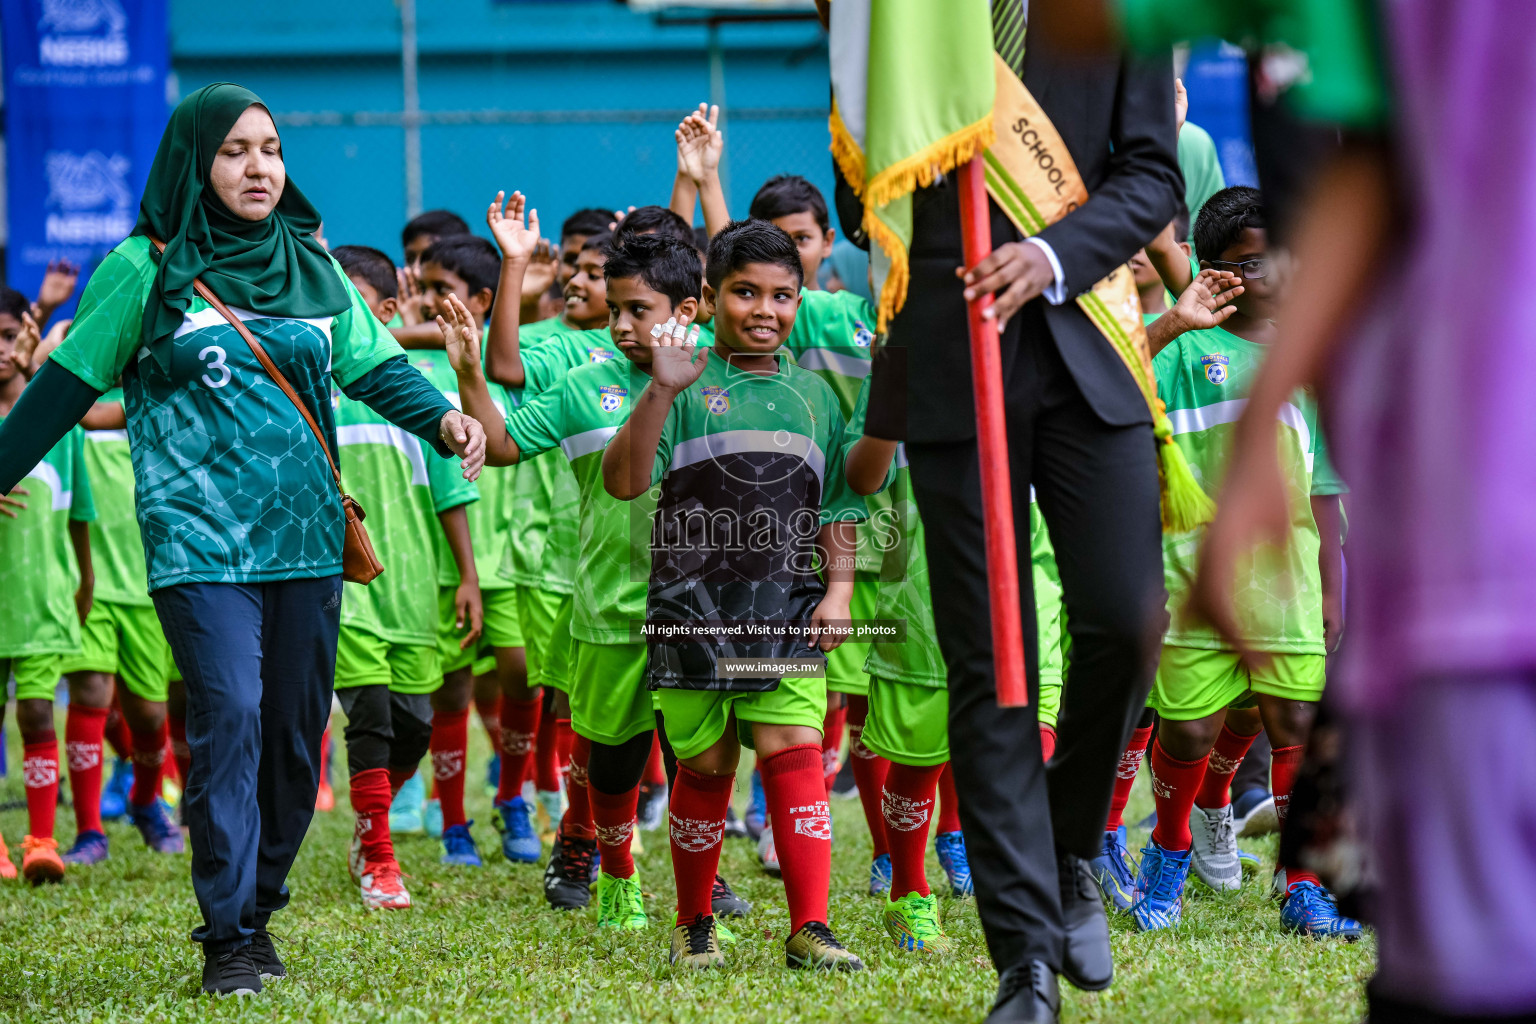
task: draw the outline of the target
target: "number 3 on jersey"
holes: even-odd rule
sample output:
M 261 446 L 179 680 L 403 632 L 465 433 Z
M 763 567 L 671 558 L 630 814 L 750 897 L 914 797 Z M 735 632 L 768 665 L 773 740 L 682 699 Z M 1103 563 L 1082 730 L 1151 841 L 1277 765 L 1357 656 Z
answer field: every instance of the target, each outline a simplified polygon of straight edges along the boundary
M 215 389 L 220 388 L 228 384 L 232 378 L 232 372 L 225 361 L 227 354 L 222 347 L 215 345 L 210 345 L 201 350 L 198 354 L 199 360 L 207 360 L 206 369 L 210 372 L 202 375 L 201 380 L 207 386 Z M 216 379 L 212 378 L 209 373 L 216 373 L 220 376 Z

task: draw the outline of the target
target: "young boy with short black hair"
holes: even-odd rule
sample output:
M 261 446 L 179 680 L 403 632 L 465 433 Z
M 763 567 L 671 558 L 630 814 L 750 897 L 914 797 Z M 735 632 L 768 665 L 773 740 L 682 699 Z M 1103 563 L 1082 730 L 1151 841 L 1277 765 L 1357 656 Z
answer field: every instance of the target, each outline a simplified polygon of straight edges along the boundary
M 863 500 L 849 490 L 842 472 L 844 420 L 832 389 L 779 352 L 795 323 L 802 283 L 801 261 L 791 238 L 771 223 L 748 221 L 730 225 L 711 239 L 704 298 L 716 308 L 714 350 L 697 351 L 698 331 L 685 329 L 691 309 L 657 328 L 650 378 L 602 459 L 604 485 L 611 495 L 630 501 L 660 489 L 653 532 L 646 627 L 686 631 L 651 636 L 648 669 L 679 766 L 671 807 L 671 835 L 678 902 L 671 961 L 701 968 L 723 963 L 710 897 L 742 742 L 757 749 L 770 808 L 779 829 L 778 845 L 791 919 L 785 961 L 795 968 L 859 970 L 863 963 L 839 943 L 827 925 L 831 827 L 822 771 L 821 729 L 827 703 L 821 675 L 795 676 L 796 663 L 819 669 L 826 652 L 840 643 L 850 612 L 854 523 L 867 516 Z M 773 663 L 738 679 L 721 667 L 727 657 Z
M 817 275 L 821 262 L 830 257 L 835 238 L 835 230 L 831 227 L 827 204 L 821 192 L 804 177 L 785 174 L 770 178 L 755 194 L 749 207 L 749 217 L 774 222 L 795 241 L 804 271 L 805 287 L 810 290 L 819 290 Z
M 419 270 L 421 256 L 433 243 L 443 238 L 470 234 L 470 228 L 463 218 L 449 210 L 437 209 L 423 212 L 410 220 L 402 229 L 401 240 L 406 266 L 413 271 Z
M 479 635 L 482 602 L 465 507 L 479 499 L 475 484 L 463 480 L 455 460 L 428 458 L 424 442 L 392 426 L 363 404 L 338 394 L 334 397 L 340 467 L 350 493 L 367 509 L 370 538 L 386 572 L 370 585 L 344 587 L 335 679 L 336 693 L 348 720 L 345 728 L 351 801 L 357 822 L 348 863 L 368 909 L 405 909 L 411 905 L 391 840 L 388 814 L 394 791 L 411 776 L 430 745 L 434 718 L 429 695 L 444 684 L 438 649 L 439 587 L 453 587 L 455 620 L 468 625 L 471 641 Z M 361 246 L 341 246 L 332 252 L 381 324 L 388 321 L 395 298 L 395 267 L 381 251 Z M 433 379 L 442 373 L 435 360 L 419 357 L 414 362 L 442 390 L 452 390 L 454 381 Z

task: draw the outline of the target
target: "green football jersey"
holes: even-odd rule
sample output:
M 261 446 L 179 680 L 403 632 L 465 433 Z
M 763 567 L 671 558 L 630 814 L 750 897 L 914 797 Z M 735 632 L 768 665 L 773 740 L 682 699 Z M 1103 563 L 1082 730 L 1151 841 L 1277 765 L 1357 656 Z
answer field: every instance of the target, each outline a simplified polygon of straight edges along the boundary
M 1342 488 L 1329 472 L 1314 474 L 1315 459 L 1326 458 L 1314 399 L 1300 391 L 1280 409 L 1277 426 L 1279 462 L 1286 481 L 1291 514 L 1290 535 L 1283 550 L 1267 544 L 1239 565 L 1236 602 L 1245 638 L 1255 649 L 1279 653 L 1324 654 L 1318 531 L 1308 500 L 1313 493 L 1338 493 Z M 1255 374 L 1267 353 L 1265 348 L 1218 327 L 1184 334 L 1158 353 L 1153 363 L 1159 395 L 1166 405 L 1175 437 L 1194 475 L 1209 495 L 1218 492 L 1230 452 L 1233 429 L 1245 406 Z M 1194 620 L 1185 609 L 1204 529 L 1178 534 L 1164 534 L 1164 560 L 1170 624 L 1163 642 L 1175 646 L 1223 650 L 1231 647 L 1211 626 Z
M 141 343 L 143 313 L 156 266 L 147 237 L 133 236 L 120 243 L 91 275 L 67 339 L 50 358 L 96 389 L 105 392 L 122 376 L 135 475 L 137 508 L 147 560 L 149 589 L 194 582 L 256 582 L 340 574 L 344 515 L 325 454 L 291 402 L 268 376 L 235 329 L 217 311 L 195 295 L 175 335 L 150 347 Z M 323 431 L 334 438 L 330 385 L 346 387 L 402 351 L 366 306 L 338 265 L 334 267 L 353 304 L 338 316 L 311 319 L 271 317 L 235 310 L 317 417 Z
M 731 625 L 733 632 L 708 639 L 650 639 L 650 677 L 653 688 L 760 690 L 777 686 L 777 679 L 724 679 L 715 668 L 719 657 L 821 660 L 821 653 L 807 649 L 804 629 L 827 590 L 818 569 L 815 543 L 820 527 L 833 522 L 862 522 L 868 515 L 863 498 L 849 489 L 843 467 L 846 427 L 836 393 L 815 374 L 780 355 L 776 373 L 758 374 L 737 369 L 717 348 L 699 380 L 674 398 L 654 457 L 653 480 L 661 484 L 651 548 L 652 566 L 646 618 L 651 624 L 714 622 Z M 769 635 L 747 629 L 747 623 L 768 625 Z
M 654 513 L 656 488 L 632 502 L 622 502 L 609 495 L 603 487 L 601 465 L 604 448 L 626 420 L 634 398 L 649 378 L 623 357 L 582 364 L 559 377 L 555 384 L 519 405 L 506 420 L 507 430 L 520 449 L 520 462 L 560 447 L 574 476 L 579 495 L 579 515 L 571 635 L 584 643 L 623 644 L 634 642 L 633 624 L 644 618 L 649 562 L 650 523 Z
M 122 429 L 84 431 L 84 454 L 97 516 L 89 529 L 95 582 L 94 595 L 96 599 L 127 605 L 150 606 L 143 543 L 135 509 L 133 465 L 127 431 Z M 123 403 L 122 390 L 115 388 L 100 397 L 102 403 Z
M 79 651 L 81 641 L 80 626 L 74 598 L 82 580 L 69 532 L 69 522 L 91 522 L 96 515 L 85 461 L 83 431 L 77 427 L 68 432 L 17 485 L 30 493 L 16 498 L 26 503 L 26 509 L 12 509 L 17 517 L 0 516 L 0 594 L 0 659 Z
M 386 570 L 369 585 L 345 585 L 340 621 L 349 627 L 365 630 L 393 644 L 434 645 L 437 641 L 439 586 L 458 584 L 458 574 L 437 514 L 478 500 L 477 484 L 464 480 L 459 458 L 443 459 L 426 442 L 391 423 L 364 404 L 337 393 L 334 398 L 341 472 L 345 487 L 367 512 L 366 524 L 375 552 Z M 418 357 L 413 363 L 440 390 L 445 383 L 441 368 L 433 361 Z M 444 584 L 441 572 L 444 561 L 454 572 Z

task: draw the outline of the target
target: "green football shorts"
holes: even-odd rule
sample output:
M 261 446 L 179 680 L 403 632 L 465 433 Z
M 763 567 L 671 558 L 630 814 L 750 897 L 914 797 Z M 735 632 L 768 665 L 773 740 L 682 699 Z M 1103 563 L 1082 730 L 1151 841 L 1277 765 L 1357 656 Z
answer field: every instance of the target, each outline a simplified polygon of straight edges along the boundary
M 864 696 L 869 690 L 870 678 L 863 668 L 872 646 L 867 642 L 847 640 L 827 654 L 826 687 L 829 691 Z M 861 573 L 855 581 L 850 606 L 851 619 L 857 621 L 874 619 L 879 584 L 877 575 Z
M 65 656 L 62 668 L 63 673 L 94 672 L 114 674 L 128 691 L 142 700 L 160 702 L 167 700 L 169 682 L 174 667 L 170 650 L 154 607 L 150 605 L 133 605 L 96 600 L 82 625 L 80 654 Z
M 517 587 L 509 583 L 505 586 L 495 589 L 487 589 L 482 585 L 481 593 L 484 611 L 484 627 L 481 642 L 483 658 L 491 647 L 510 648 L 524 647 L 524 635 L 522 631 Z
M 550 645 L 563 602 L 569 602 L 569 596 L 520 585 L 516 588 L 520 623 L 528 667 L 528 686 L 535 687 L 545 685 L 541 678 L 550 653 Z
M 868 695 L 868 712 L 861 738 L 864 745 L 877 754 L 897 763 L 917 767 L 943 764 L 950 759 L 947 731 L 948 693 L 944 686 L 932 687 L 895 681 L 872 675 Z
M 1249 671 L 1236 651 L 1199 649 L 1164 645 L 1149 703 L 1161 716 L 1175 721 L 1200 719 L 1217 713 L 1249 693 L 1269 695 L 1292 700 L 1318 702 L 1324 690 L 1326 657 L 1320 654 L 1270 654 L 1271 662 L 1265 669 Z
M 827 679 L 820 677 L 782 678 L 778 687 L 770 691 L 750 692 L 664 688 L 656 691 L 668 738 L 678 759 L 692 758 L 706 751 L 721 739 L 734 716 L 738 740 L 749 749 L 755 749 L 751 728 L 752 723 L 804 726 L 821 732 L 826 714 Z
M 468 626 L 461 630 L 455 626 L 456 611 L 455 606 L 456 587 L 439 587 L 439 598 L 438 648 L 441 672 L 447 674 L 473 665 L 478 655 L 479 641 L 462 650 L 460 644 L 468 632 Z
M 591 741 L 616 746 L 655 727 L 655 702 L 647 680 L 648 649 L 646 644 L 599 644 L 574 641 L 574 665 L 569 691 L 572 730 Z
M 55 698 L 57 686 L 63 674 L 62 667 L 66 655 L 51 653 L 15 657 L 8 659 L 0 659 L 0 679 L 4 678 L 7 670 L 16 677 L 16 700 L 38 699 L 52 702 Z
M 574 654 L 575 642 L 571 634 L 571 626 L 574 604 L 572 595 L 560 595 L 560 606 L 551 627 L 551 633 L 547 646 L 545 660 L 539 671 L 539 684 L 545 686 L 551 686 L 568 694 L 571 688 L 571 681 L 574 668 Z
M 335 675 L 335 689 L 343 689 L 373 685 L 387 685 L 392 692 L 404 694 L 430 694 L 442 686 L 443 676 L 438 647 L 431 645 L 393 643 L 369 631 L 348 626 L 343 624 L 339 634 Z

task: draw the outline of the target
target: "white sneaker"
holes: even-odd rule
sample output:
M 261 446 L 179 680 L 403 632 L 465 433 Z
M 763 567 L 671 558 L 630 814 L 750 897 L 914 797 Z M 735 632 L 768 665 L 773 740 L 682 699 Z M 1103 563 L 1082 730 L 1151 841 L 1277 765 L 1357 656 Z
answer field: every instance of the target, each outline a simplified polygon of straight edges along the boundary
M 1255 799 L 1247 799 L 1248 793 L 1234 802 L 1234 826 L 1236 834 L 1240 837 L 1249 838 L 1279 832 L 1279 822 L 1277 810 L 1273 795 L 1262 791 L 1250 791 L 1255 793 Z
M 390 862 L 364 864 L 360 877 L 360 889 L 363 902 L 367 909 L 407 909 L 411 907 L 411 898 L 406 890 L 397 864 Z
M 770 823 L 763 831 L 759 839 L 757 850 L 761 865 L 764 871 L 774 877 L 782 877 L 782 871 L 781 866 L 773 838 L 772 827 Z
M 1212 889 L 1218 891 L 1233 891 L 1242 887 L 1242 871 L 1237 849 L 1232 805 L 1215 809 L 1191 808 L 1190 827 L 1192 836 L 1191 867 L 1196 876 Z
M 537 806 L 542 809 L 549 823 L 548 831 L 552 834 L 557 830 L 565 810 L 565 796 L 560 790 L 546 791 L 539 790 L 536 795 Z

